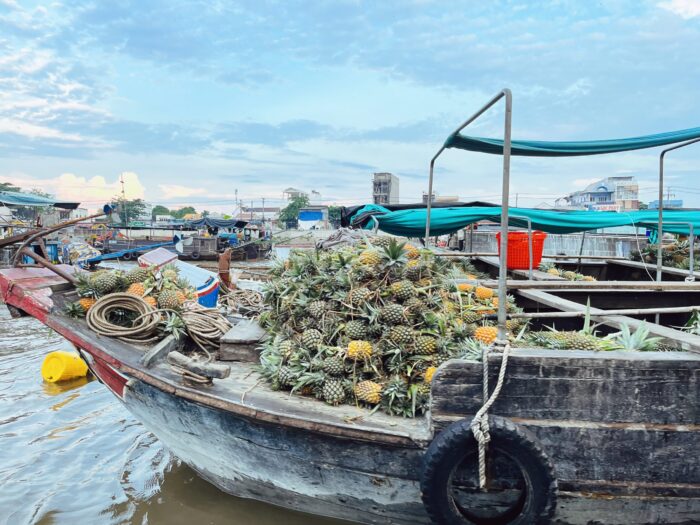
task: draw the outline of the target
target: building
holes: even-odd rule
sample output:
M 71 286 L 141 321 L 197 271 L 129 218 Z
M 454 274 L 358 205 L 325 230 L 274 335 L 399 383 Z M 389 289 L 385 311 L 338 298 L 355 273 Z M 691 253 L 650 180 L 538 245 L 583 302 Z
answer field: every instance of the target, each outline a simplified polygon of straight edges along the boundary
M 84 218 L 88 216 L 88 209 L 86 208 L 76 208 L 70 212 L 70 218 L 73 219 L 79 219 Z
M 328 206 L 322 205 L 318 206 L 308 206 L 300 209 L 298 219 L 298 230 L 324 229 L 329 229 L 328 214 L 329 216 Z
M 450 196 L 440 196 L 433 192 L 432 196 L 431 203 L 455 203 L 459 202 L 459 196 L 454 195 Z M 422 203 L 427 205 L 428 201 L 428 196 L 427 192 L 423 192 L 422 197 Z
M 399 179 L 395 174 L 383 172 L 381 173 L 374 173 L 373 178 L 373 203 L 382 205 L 387 204 L 399 204 Z
M 683 208 L 683 200 L 679 199 L 668 199 L 670 200 L 663 199 L 663 209 Z M 658 199 L 648 202 L 648 209 L 658 209 L 659 205 Z
M 556 200 L 555 205 L 559 207 L 564 207 L 584 209 L 599 211 L 610 211 L 633 210 L 639 209 L 638 190 L 638 184 L 634 176 L 616 176 L 603 179 L 590 184 L 582 190 L 571 193 Z
M 291 187 L 289 187 L 283 191 L 283 197 L 287 200 L 292 200 L 296 198 L 303 197 L 309 197 L 308 192 Z

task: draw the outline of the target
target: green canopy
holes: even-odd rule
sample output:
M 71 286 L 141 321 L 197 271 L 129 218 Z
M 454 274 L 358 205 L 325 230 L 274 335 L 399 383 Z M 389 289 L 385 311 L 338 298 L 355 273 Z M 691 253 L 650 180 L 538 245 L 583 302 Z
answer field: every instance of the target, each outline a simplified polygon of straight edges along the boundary
M 530 218 L 533 229 L 552 233 L 563 234 L 623 226 L 629 226 L 656 229 L 658 222 L 658 212 L 650 210 L 621 212 L 569 211 L 558 211 L 521 208 L 510 208 L 510 225 L 518 227 L 527 227 L 527 221 L 523 217 Z M 360 219 L 372 215 L 364 228 L 371 229 L 376 225 L 381 230 L 391 234 L 412 237 L 421 237 L 425 235 L 426 215 L 426 208 L 392 211 L 377 205 L 368 205 L 356 211 L 350 222 L 357 224 Z M 431 210 L 431 234 L 438 235 L 453 233 L 475 222 L 487 220 L 499 223 L 501 215 L 501 206 L 496 207 L 438 208 Z M 694 231 L 700 233 L 700 211 L 690 210 L 664 210 L 664 231 L 685 234 L 689 233 L 688 223 L 692 223 Z
M 511 154 L 519 156 L 538 156 L 545 157 L 576 156 L 602 154 L 649 148 L 671 144 L 693 139 L 700 138 L 700 127 L 645 136 L 621 139 L 586 141 L 553 142 L 522 140 L 512 140 L 511 147 Z M 465 150 L 502 155 L 503 153 L 503 140 L 486 138 L 464 136 L 454 132 L 444 143 L 445 148 L 457 148 Z

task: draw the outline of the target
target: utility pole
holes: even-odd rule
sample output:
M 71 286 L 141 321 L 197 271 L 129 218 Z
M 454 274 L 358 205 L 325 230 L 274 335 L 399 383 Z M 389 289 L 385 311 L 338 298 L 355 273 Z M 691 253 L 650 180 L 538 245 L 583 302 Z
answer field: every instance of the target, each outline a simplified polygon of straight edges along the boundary
M 253 200 L 251 200 L 250 217 L 251 223 L 253 220 Z
M 518 207 L 518 203 L 519 193 L 516 193 L 515 205 L 516 209 Z
M 128 228 L 128 208 L 126 203 L 124 178 L 122 173 L 120 175 L 120 179 L 122 198 L 122 204 L 124 212 L 124 223 L 125 229 L 127 233 L 127 238 L 131 237 L 130 236 L 130 232 Z
M 262 201 L 262 222 L 264 228 L 265 220 L 265 199 L 263 196 Z

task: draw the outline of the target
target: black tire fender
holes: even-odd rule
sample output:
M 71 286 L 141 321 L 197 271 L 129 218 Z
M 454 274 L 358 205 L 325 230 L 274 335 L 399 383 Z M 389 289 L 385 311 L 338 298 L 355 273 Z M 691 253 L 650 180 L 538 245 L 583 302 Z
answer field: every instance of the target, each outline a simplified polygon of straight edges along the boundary
M 130 252 L 126 252 L 122 257 L 124 260 L 128 261 L 132 260 L 133 256 L 134 255 Z
M 434 438 L 425 454 L 421 479 L 421 494 L 425 508 L 433 523 L 440 525 L 526 525 L 537 524 L 544 525 L 550 523 L 556 507 L 557 483 L 553 465 L 535 436 L 525 429 L 502 417 L 489 416 L 490 439 L 487 455 L 504 454 L 517 463 L 525 482 L 521 497 L 513 509 L 496 518 L 476 517 L 460 510 L 451 494 L 452 473 L 464 459 L 478 451 L 478 445 L 470 427 L 471 420 L 461 420 L 454 423 Z
M 198 251 L 194 251 L 190 254 L 190 258 L 194 260 L 199 260 L 201 255 L 200 254 Z

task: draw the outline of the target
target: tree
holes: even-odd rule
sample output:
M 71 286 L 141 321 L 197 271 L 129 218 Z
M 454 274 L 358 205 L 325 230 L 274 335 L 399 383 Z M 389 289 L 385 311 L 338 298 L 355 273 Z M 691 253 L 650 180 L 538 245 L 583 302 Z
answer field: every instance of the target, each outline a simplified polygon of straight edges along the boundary
M 329 206 L 328 210 L 328 214 L 329 220 L 334 227 L 339 227 L 341 222 L 341 207 L 337 206 Z
M 207 210 L 203 210 L 205 211 L 202 211 L 201 216 L 204 218 L 208 217 L 210 214 L 211 213 Z
M 41 197 L 48 198 L 52 198 L 52 195 L 40 189 L 36 188 L 32 188 L 28 193 Z
M 128 222 L 135 220 L 143 214 L 147 207 L 147 204 L 141 199 L 124 200 L 120 199 L 114 199 L 113 205 L 118 207 L 118 216 L 123 225 L 128 225 Z
M 0 191 L 20 192 L 21 188 L 10 183 L 0 182 Z
M 152 217 L 154 220 L 157 215 L 170 215 L 171 213 L 169 209 L 168 208 L 161 205 L 157 205 L 153 207 L 152 212 Z
M 189 214 L 193 214 L 196 213 L 196 209 L 194 207 L 190 206 L 186 206 L 177 210 L 171 212 L 171 213 L 175 218 L 182 219 L 185 215 Z
M 300 209 L 309 205 L 309 198 L 305 195 L 300 195 L 302 196 L 293 197 L 287 206 L 281 209 L 279 215 L 279 222 L 283 224 L 292 221 L 298 220 L 299 213 Z

